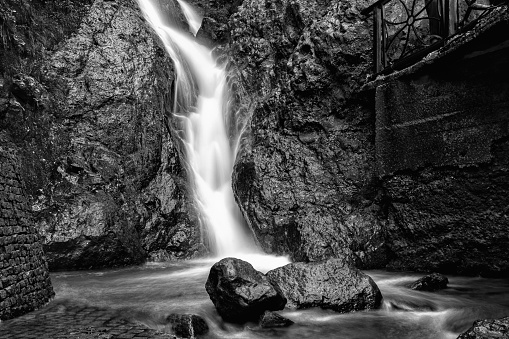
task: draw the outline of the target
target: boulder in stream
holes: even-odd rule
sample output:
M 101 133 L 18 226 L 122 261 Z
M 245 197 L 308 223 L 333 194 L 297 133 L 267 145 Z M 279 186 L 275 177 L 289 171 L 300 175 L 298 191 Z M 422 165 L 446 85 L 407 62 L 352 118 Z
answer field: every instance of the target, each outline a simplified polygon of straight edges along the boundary
M 210 271 L 206 284 L 206 289 L 218 312 L 225 321 L 237 323 L 243 323 L 249 321 L 258 321 L 263 312 L 267 310 L 278 310 L 283 309 L 286 303 L 286 299 L 272 286 L 264 274 L 254 269 L 251 264 L 242 260 L 234 258 L 225 258 L 213 265 Z
M 414 290 L 425 291 L 429 291 L 431 292 L 447 288 L 448 278 L 441 274 L 437 273 L 432 273 L 421 278 L 416 281 L 410 285 L 410 288 Z
M 344 258 L 340 259 L 335 258 L 319 262 L 302 263 L 304 262 L 292 263 L 270 271 L 266 274 L 270 282 L 279 289 L 287 300 L 287 308 L 298 309 L 316 307 L 333 310 L 341 313 L 379 308 L 382 300 L 382 295 L 378 287 L 370 277 L 354 267 L 351 262 Z
M 509 339 L 509 317 L 503 317 L 505 318 L 495 319 L 478 320 L 473 323 L 473 326 L 456 338 L 459 339 Z
M 286 318 L 277 313 L 269 311 L 265 311 L 260 318 L 260 327 L 265 328 L 272 328 L 287 327 L 295 323 L 291 320 Z
M 198 336 L 206 334 L 210 330 L 205 320 L 199 316 L 192 314 L 172 314 L 167 317 L 167 321 L 172 324 L 172 328 L 176 335 L 182 338 L 195 338 Z

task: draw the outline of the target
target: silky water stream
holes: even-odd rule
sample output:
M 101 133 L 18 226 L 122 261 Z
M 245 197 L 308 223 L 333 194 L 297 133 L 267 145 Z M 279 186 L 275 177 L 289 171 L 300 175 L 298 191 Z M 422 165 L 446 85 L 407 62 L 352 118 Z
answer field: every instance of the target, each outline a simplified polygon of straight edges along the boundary
M 261 329 L 255 324 L 235 325 L 222 322 L 205 290 L 205 284 L 211 265 L 218 259 L 205 259 L 183 262 L 153 263 L 138 267 L 114 270 L 52 273 L 52 280 L 57 296 L 55 302 L 80 303 L 107 308 L 133 321 L 161 331 L 172 332 L 164 319 L 171 313 L 195 313 L 205 318 L 211 330 L 206 338 L 314 338 L 376 339 L 380 338 L 403 339 L 435 339 L 456 338 L 458 334 L 469 328 L 474 320 L 509 316 L 509 281 L 500 279 L 469 278 L 449 276 L 450 286 L 442 291 L 431 293 L 410 290 L 406 286 L 422 276 L 414 273 L 392 273 L 380 271 L 367 272 L 379 286 L 385 299 L 381 310 L 343 314 L 317 309 L 291 311 L 285 310 L 280 313 L 296 323 L 286 329 Z M 185 148 L 190 179 L 194 186 L 195 201 L 201 215 L 205 234 L 210 236 L 209 244 L 218 258 L 228 256 L 242 257 L 262 272 L 288 263 L 287 259 L 258 254 L 251 237 L 242 229 L 243 221 L 234 202 L 231 190 L 231 172 L 239 136 L 227 132 L 228 93 L 224 67 L 217 66 L 210 50 L 196 42 L 193 36 L 198 31 L 201 19 L 185 1 L 178 1 L 189 23 L 189 32 L 185 32 L 176 25 L 170 25 L 155 1 L 137 0 L 146 19 L 160 38 L 173 60 L 177 75 L 175 98 L 175 115 L 182 123 L 182 140 Z
M 383 306 L 381 310 L 343 314 L 317 309 L 279 312 L 296 323 L 285 329 L 262 329 L 252 322 L 242 326 L 222 322 L 207 294 L 204 287 L 212 261 L 192 261 L 188 262 L 151 264 L 140 267 L 116 270 L 81 272 L 61 272 L 52 274 L 52 280 L 57 296 L 55 302 L 83 303 L 108 308 L 133 321 L 163 331 L 171 331 L 164 320 L 170 313 L 193 313 L 202 316 L 208 323 L 211 331 L 204 338 L 308 338 L 316 339 L 327 338 L 360 339 L 445 339 L 453 338 L 470 327 L 475 320 L 483 318 L 498 318 L 509 315 L 509 281 L 502 279 L 492 279 L 449 276 L 450 283 L 448 288 L 439 292 L 421 292 L 410 290 L 405 286 L 422 276 L 417 274 L 392 273 L 380 271 L 366 271 L 379 286 L 384 297 Z M 273 265 L 259 265 L 264 262 L 260 261 L 254 266 L 263 272 Z

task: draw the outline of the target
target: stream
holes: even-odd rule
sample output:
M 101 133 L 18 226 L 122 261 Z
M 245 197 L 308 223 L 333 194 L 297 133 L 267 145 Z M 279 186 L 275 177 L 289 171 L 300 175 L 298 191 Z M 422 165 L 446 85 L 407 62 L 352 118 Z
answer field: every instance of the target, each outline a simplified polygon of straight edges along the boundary
M 80 303 L 107 308 L 130 320 L 164 332 L 171 332 L 171 328 L 164 319 L 171 313 L 191 313 L 199 315 L 207 321 L 210 331 L 206 338 L 334 338 L 361 339 L 387 338 L 406 339 L 436 339 L 455 338 L 470 327 L 476 319 L 499 318 L 509 315 L 509 281 L 505 279 L 491 279 L 470 277 L 450 276 L 448 288 L 437 292 L 421 292 L 408 289 L 407 285 L 423 276 L 423 274 L 380 271 L 365 271 L 378 285 L 384 297 L 381 310 L 341 314 L 322 309 L 286 310 L 278 312 L 296 323 L 292 327 L 280 329 L 261 329 L 254 323 L 236 325 L 222 322 L 205 290 L 205 284 L 210 268 L 217 259 L 180 262 L 151 263 L 136 267 L 95 271 L 55 272 L 51 276 L 56 294 L 55 302 Z M 286 263 L 286 259 L 259 255 L 244 259 L 251 262 L 255 268 L 263 272 Z

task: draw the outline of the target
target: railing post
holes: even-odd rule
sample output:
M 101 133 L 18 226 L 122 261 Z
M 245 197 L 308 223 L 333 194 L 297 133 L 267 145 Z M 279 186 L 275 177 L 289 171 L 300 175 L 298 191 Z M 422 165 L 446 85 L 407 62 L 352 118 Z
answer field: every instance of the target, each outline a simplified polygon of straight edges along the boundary
M 385 67 L 385 58 L 384 54 L 385 50 L 385 41 L 383 25 L 383 5 L 378 5 L 374 7 L 373 14 L 374 27 L 373 34 L 373 40 L 374 62 L 375 74 L 380 73 Z
M 444 0 L 443 10 L 444 22 L 445 26 L 444 39 L 452 35 L 456 32 L 457 26 L 457 4 L 458 0 Z

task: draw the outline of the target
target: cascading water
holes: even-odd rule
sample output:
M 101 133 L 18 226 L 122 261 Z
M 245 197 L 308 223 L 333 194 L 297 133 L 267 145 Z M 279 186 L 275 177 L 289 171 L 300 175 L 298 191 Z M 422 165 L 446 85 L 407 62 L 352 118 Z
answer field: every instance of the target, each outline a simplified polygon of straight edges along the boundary
M 174 25 L 166 23 L 157 2 L 152 0 L 137 0 L 146 19 L 158 35 L 175 64 L 177 79 L 175 99 L 177 114 L 182 120 L 184 128 L 183 137 L 189 169 L 192 176 L 189 180 L 194 184 L 196 200 L 213 250 L 217 256 L 237 255 L 256 251 L 256 246 L 242 226 L 244 222 L 235 203 L 231 186 L 231 176 L 234 160 L 234 155 L 225 125 L 225 118 L 227 111 L 228 93 L 225 68 L 217 65 L 210 49 L 197 43 L 193 36 Z M 191 7 L 181 0 L 178 1 L 187 19 L 192 33 L 196 35 L 200 25 L 201 19 Z

